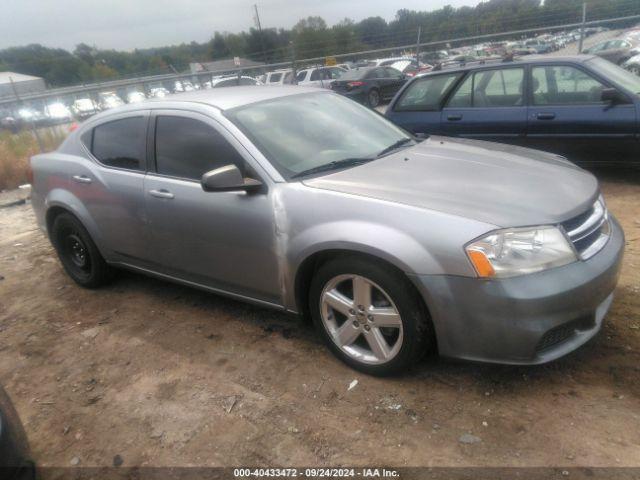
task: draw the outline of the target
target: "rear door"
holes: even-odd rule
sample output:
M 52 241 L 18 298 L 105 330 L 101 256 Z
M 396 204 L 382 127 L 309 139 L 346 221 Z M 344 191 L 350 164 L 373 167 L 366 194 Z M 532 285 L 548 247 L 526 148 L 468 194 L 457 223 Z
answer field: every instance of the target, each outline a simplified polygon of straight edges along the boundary
M 450 98 L 442 112 L 442 130 L 446 135 L 516 144 L 522 144 L 525 138 L 527 109 L 525 99 L 525 70 L 523 66 L 511 66 L 471 71 Z
M 530 70 L 531 88 L 527 120 L 527 144 L 533 148 L 537 148 L 567 156 L 571 160 L 581 161 L 614 162 L 633 160 L 639 154 L 636 136 L 636 109 L 632 102 L 611 105 L 601 100 L 602 89 L 614 87 L 602 78 L 597 78 L 594 74 L 578 65 L 532 65 Z
M 398 70 L 394 68 L 390 67 L 384 67 L 385 74 L 387 81 L 387 88 L 383 98 L 390 100 L 402 87 L 406 82 L 406 78 L 404 74 Z
M 144 206 L 144 192 L 143 185 L 146 167 L 146 139 L 149 116 L 148 111 L 138 111 L 117 116 L 82 133 L 82 142 L 93 158 L 94 162 L 85 162 L 72 165 L 69 189 L 87 210 L 95 223 L 94 227 L 100 232 L 100 245 L 109 250 L 104 253 L 109 259 L 114 259 L 114 255 L 121 257 L 116 259 L 133 263 L 148 258 L 149 249 Z

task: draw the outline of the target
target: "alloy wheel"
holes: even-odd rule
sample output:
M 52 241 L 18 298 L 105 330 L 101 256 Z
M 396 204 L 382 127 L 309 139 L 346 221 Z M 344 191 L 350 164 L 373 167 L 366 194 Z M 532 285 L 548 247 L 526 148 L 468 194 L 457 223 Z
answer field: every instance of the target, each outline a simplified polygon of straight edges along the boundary
M 320 298 L 321 320 L 334 344 L 347 355 L 357 361 L 368 364 L 383 364 L 389 362 L 398 354 L 403 342 L 403 325 L 399 311 L 390 297 L 382 288 L 369 279 L 359 275 L 346 274 L 337 276 L 328 281 L 323 290 Z

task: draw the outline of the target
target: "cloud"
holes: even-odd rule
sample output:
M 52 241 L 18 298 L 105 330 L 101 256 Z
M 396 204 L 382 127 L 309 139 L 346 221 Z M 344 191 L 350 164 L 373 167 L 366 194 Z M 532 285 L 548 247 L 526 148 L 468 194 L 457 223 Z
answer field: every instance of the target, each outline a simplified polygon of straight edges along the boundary
M 215 31 L 240 32 L 253 26 L 253 0 L 245 2 L 234 0 L 112 0 L 108 2 L 92 0 L 6 0 L 0 10 L 0 48 L 38 43 L 48 46 L 70 49 L 82 42 L 102 48 L 110 48 L 126 50 L 183 43 L 207 41 Z M 322 16 L 330 26 L 346 17 L 357 21 L 370 16 L 380 16 L 391 21 L 398 9 L 433 10 L 448 4 L 453 6 L 474 5 L 478 0 L 403 0 L 402 4 L 385 0 L 278 0 L 257 1 L 263 28 L 291 28 L 299 19 L 312 15 Z

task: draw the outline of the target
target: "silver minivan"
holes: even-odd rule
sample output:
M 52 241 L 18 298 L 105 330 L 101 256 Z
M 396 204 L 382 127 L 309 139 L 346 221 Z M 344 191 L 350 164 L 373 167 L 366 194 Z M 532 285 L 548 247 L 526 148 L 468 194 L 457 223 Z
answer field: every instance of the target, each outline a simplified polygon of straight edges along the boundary
M 621 227 L 607 209 L 594 176 L 554 154 L 486 142 L 440 137 L 416 138 L 369 109 L 334 93 L 314 88 L 252 86 L 195 92 L 130 105 L 99 114 L 80 126 L 55 152 L 33 156 L 33 205 L 39 225 L 47 232 L 66 271 L 78 284 L 93 289 L 112 279 L 115 268 L 125 268 L 311 318 L 330 349 L 348 365 L 368 373 L 382 375 L 405 370 L 427 352 L 463 359 L 514 364 L 535 364 L 553 360 L 579 347 L 598 332 L 611 305 L 625 243 Z

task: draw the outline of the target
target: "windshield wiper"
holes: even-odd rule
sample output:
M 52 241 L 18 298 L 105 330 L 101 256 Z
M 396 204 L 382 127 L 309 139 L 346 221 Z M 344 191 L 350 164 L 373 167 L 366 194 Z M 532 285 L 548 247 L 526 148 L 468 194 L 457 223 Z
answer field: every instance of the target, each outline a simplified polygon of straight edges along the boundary
M 387 147 L 381 151 L 377 154 L 377 158 L 382 156 L 400 147 L 409 142 L 413 141 L 413 139 L 409 138 L 405 138 L 398 141 Z
M 305 170 L 304 170 L 293 175 L 289 178 L 297 178 L 318 173 L 334 170 L 347 167 L 354 166 L 366 163 L 373 160 L 373 158 L 363 157 L 357 157 L 353 158 L 347 158 L 335 161 Z

